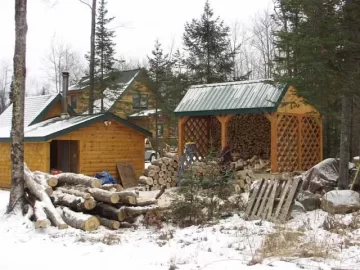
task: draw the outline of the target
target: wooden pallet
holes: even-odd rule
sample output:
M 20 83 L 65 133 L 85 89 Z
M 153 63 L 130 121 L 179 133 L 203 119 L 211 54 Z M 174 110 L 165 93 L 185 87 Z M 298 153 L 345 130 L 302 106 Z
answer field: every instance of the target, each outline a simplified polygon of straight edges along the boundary
M 270 221 L 285 222 L 288 217 L 290 208 L 294 202 L 297 193 L 301 185 L 301 179 L 297 178 L 292 179 L 284 180 L 268 180 L 262 179 L 259 186 L 255 188 L 249 200 L 245 213 L 245 218 L 250 220 L 261 219 L 265 219 Z
M 138 185 L 138 181 L 134 170 L 131 164 L 127 163 L 117 163 L 116 165 L 119 175 L 121 183 L 124 188 L 128 188 L 135 187 Z

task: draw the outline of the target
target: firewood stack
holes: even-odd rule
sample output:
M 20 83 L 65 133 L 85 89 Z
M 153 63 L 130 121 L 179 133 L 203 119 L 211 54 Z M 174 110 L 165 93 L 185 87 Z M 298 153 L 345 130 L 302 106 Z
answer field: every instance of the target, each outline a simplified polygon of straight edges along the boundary
M 34 221 L 36 228 L 44 228 L 53 225 L 61 229 L 72 227 L 86 231 L 92 231 L 97 229 L 101 225 L 111 229 L 115 229 L 132 227 L 136 216 L 143 215 L 150 211 L 159 211 L 164 210 L 157 205 L 157 199 L 147 199 L 139 197 L 139 193 L 137 189 L 125 189 L 120 185 L 116 184 L 112 185 L 102 185 L 100 180 L 95 178 L 79 174 L 69 173 L 61 173 L 57 175 L 52 175 L 41 172 L 31 172 L 25 164 L 25 175 L 26 197 L 29 206 L 27 216 Z
M 178 155 L 175 153 L 169 153 L 171 152 L 165 154 L 165 156 L 159 159 L 153 161 L 149 167 L 143 171 L 143 175 L 139 179 L 139 185 L 145 186 L 145 190 L 160 190 L 163 185 L 167 188 L 175 187 L 177 182 L 178 177 L 179 165 L 180 167 Z
M 236 152 L 233 156 L 233 157 L 236 161 L 231 163 L 233 167 L 236 171 L 243 170 L 247 170 L 245 169 L 251 170 L 255 172 L 269 172 L 271 167 L 270 160 L 266 159 L 259 158 L 257 155 L 252 156 L 252 158 L 247 160 L 242 160 L 244 159 L 237 158 Z

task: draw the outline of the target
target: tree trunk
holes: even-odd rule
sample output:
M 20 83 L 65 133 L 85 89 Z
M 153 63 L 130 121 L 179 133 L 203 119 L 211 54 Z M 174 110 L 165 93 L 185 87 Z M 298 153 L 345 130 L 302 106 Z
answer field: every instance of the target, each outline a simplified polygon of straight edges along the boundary
M 13 61 L 14 67 L 14 78 L 13 101 L 13 111 L 11 135 L 11 176 L 12 182 L 9 203 L 7 209 L 7 214 L 13 211 L 16 213 L 24 210 L 25 199 L 24 186 L 24 105 L 25 91 L 26 69 L 26 46 L 27 24 L 27 0 L 15 0 L 15 49 Z
M 116 230 L 120 228 L 120 222 L 115 220 L 112 220 L 100 217 L 101 216 L 96 216 L 100 222 L 101 225 L 111 229 Z
M 340 151 L 340 155 L 339 176 L 338 185 L 339 189 L 347 189 L 350 183 L 349 180 L 349 171 L 348 166 L 350 158 L 350 151 L 351 119 L 352 115 L 351 114 L 352 100 L 351 96 L 345 95 L 342 98 L 342 104 L 341 127 L 341 134 Z
M 71 194 L 63 193 L 60 191 L 55 191 L 52 196 L 54 204 L 60 206 L 65 206 L 70 208 L 76 211 L 81 212 L 94 209 L 96 205 L 96 203 L 94 199 L 93 198 L 89 199 L 84 199 L 83 197 L 79 197 Z
M 89 97 L 89 101 L 88 108 L 89 114 L 93 114 L 94 98 L 95 78 L 95 38 L 96 18 L 96 0 L 92 0 L 92 6 L 91 27 L 91 37 L 90 58 L 90 82 Z
M 116 192 L 112 192 L 105 190 L 104 190 L 97 188 L 87 188 L 86 191 L 98 201 L 105 202 L 113 204 L 119 203 L 120 197 Z
M 126 219 L 126 213 L 122 210 L 107 204 L 103 203 L 100 203 L 96 205 L 96 206 L 91 212 L 106 218 L 114 220 L 123 221 Z

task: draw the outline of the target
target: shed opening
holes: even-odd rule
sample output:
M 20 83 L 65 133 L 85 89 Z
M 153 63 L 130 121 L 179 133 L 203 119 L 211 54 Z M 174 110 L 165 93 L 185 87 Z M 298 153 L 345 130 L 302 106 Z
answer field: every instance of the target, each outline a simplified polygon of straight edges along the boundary
M 53 169 L 60 170 L 66 172 L 79 173 L 79 140 L 53 140 L 50 144 L 50 168 Z

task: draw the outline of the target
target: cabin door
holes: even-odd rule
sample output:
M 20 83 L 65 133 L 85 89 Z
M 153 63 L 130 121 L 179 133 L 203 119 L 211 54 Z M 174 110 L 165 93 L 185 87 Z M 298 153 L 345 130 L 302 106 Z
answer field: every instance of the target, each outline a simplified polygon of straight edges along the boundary
M 62 172 L 66 172 L 79 173 L 79 141 L 73 140 L 53 140 L 50 144 L 50 168 L 52 169 L 61 170 Z

